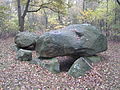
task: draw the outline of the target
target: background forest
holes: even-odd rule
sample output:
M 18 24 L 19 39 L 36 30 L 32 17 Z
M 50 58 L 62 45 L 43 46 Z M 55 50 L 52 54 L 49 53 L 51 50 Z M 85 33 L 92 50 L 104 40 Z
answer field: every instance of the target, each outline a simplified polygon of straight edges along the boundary
M 75 24 L 88 23 L 96 26 L 102 30 L 106 35 L 108 37 L 112 40 L 120 40 L 120 34 L 119 36 L 120 30 L 120 6 L 117 2 L 116 0 L 31 0 L 20 0 L 20 3 L 19 0 L 0 0 L 0 37 L 9 36 L 9 35 L 13 35 L 19 30 L 20 30 L 18 17 L 23 14 L 24 14 L 28 1 L 29 1 L 29 4 L 28 11 L 25 16 L 24 23 L 24 30 L 34 31 L 41 30 L 41 32 L 45 32 L 50 30 L 57 29 L 61 28 L 70 24 Z M 18 2 L 19 3 L 21 8 L 21 11 L 18 15 L 18 6 L 19 8 Z

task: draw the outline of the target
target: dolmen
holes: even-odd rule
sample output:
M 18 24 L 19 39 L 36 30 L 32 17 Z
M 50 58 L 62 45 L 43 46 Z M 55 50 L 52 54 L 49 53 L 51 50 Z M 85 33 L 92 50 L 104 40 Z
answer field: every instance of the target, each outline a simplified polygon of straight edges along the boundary
M 33 64 L 36 64 L 44 68 L 45 68 L 54 73 L 58 73 L 62 71 L 67 71 L 67 72 L 69 75 L 74 77 L 77 78 L 77 77 L 85 75 L 87 71 L 91 69 L 91 64 L 96 62 L 101 61 L 101 57 L 97 55 L 97 54 L 107 50 L 107 41 L 106 37 L 102 34 L 101 30 L 97 29 L 96 27 L 89 24 L 73 24 L 75 25 L 71 25 L 67 26 L 64 28 L 43 33 L 42 35 L 38 35 L 32 32 L 21 32 L 17 34 L 14 41 L 15 41 L 16 50 L 17 52 L 16 59 L 22 61 L 28 61 Z M 32 55 L 32 51 L 34 51 L 36 52 L 37 58 L 33 58 Z

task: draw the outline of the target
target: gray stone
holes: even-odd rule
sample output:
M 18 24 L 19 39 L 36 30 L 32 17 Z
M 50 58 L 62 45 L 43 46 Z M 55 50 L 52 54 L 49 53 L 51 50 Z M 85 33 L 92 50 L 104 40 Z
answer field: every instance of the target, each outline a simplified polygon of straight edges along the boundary
M 31 61 L 30 62 L 31 64 L 35 64 L 40 66 L 48 70 L 53 73 L 59 73 L 60 71 L 60 65 L 57 58 L 53 58 L 51 59 L 34 59 Z
M 16 59 L 23 61 L 28 61 L 32 60 L 32 51 L 20 49 L 20 50 L 17 51 Z
M 35 45 L 38 38 L 38 35 L 34 34 L 36 33 L 28 32 L 21 32 L 17 34 L 15 38 L 15 43 L 16 43 L 18 47 L 25 48 L 30 46 Z
M 71 76 L 75 77 L 75 78 L 78 78 L 79 76 L 83 76 L 86 72 L 87 71 L 91 69 L 91 67 L 88 65 L 88 63 L 86 63 L 86 61 L 89 62 L 87 59 L 85 59 L 84 57 L 81 57 L 75 61 L 74 64 L 72 65 L 71 68 L 69 69 L 68 73 Z M 86 61 L 85 61 L 86 60 Z
M 102 57 L 95 55 L 97 56 L 95 56 L 83 57 L 86 59 L 90 62 L 92 63 L 96 63 L 102 61 Z
M 18 48 L 16 44 L 15 44 L 11 46 L 11 50 L 15 52 L 16 52 L 21 48 Z
M 48 32 L 39 37 L 36 44 L 36 51 L 40 57 L 48 57 L 65 56 L 73 55 L 80 56 L 91 56 L 104 51 L 107 50 L 107 40 L 105 36 L 101 33 L 101 31 L 96 28 L 95 27 L 88 24 L 74 24 L 76 25 L 71 25 L 59 30 L 56 30 Z
M 37 58 L 34 58 L 30 61 L 28 62 L 31 64 L 41 65 L 41 60 Z

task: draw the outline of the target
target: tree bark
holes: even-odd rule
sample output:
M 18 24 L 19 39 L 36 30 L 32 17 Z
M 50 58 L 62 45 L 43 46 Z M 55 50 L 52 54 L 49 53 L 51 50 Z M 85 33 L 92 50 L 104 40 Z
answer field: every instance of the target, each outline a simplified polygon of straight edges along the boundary
M 21 22 L 19 30 L 21 32 L 25 31 L 24 30 L 24 21 L 25 23 L 24 17 L 21 16 Z

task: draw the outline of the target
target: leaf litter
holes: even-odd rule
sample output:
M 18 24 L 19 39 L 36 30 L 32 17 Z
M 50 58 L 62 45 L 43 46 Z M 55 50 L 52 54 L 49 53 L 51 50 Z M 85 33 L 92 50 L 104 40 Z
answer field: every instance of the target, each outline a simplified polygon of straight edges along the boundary
M 29 63 L 24 61 L 22 62 L 15 59 L 16 52 L 12 51 L 10 47 L 14 44 L 14 39 L 12 38 L 7 38 L 9 39 L 1 40 L 0 41 L 0 90 L 120 90 L 120 43 L 116 42 L 109 41 L 108 44 L 108 50 L 104 52 L 99 54 L 99 55 L 103 57 L 103 61 L 93 64 L 92 65 L 93 68 L 89 71 L 87 73 L 85 76 L 82 76 L 78 78 L 74 78 L 70 76 L 65 72 L 62 72 L 58 74 L 53 74 L 47 70 L 42 68 L 39 66 L 33 64 L 29 64 Z M 93 71 L 97 71 L 101 76 L 100 76 Z M 33 52 L 34 54 L 36 53 L 34 52 Z

